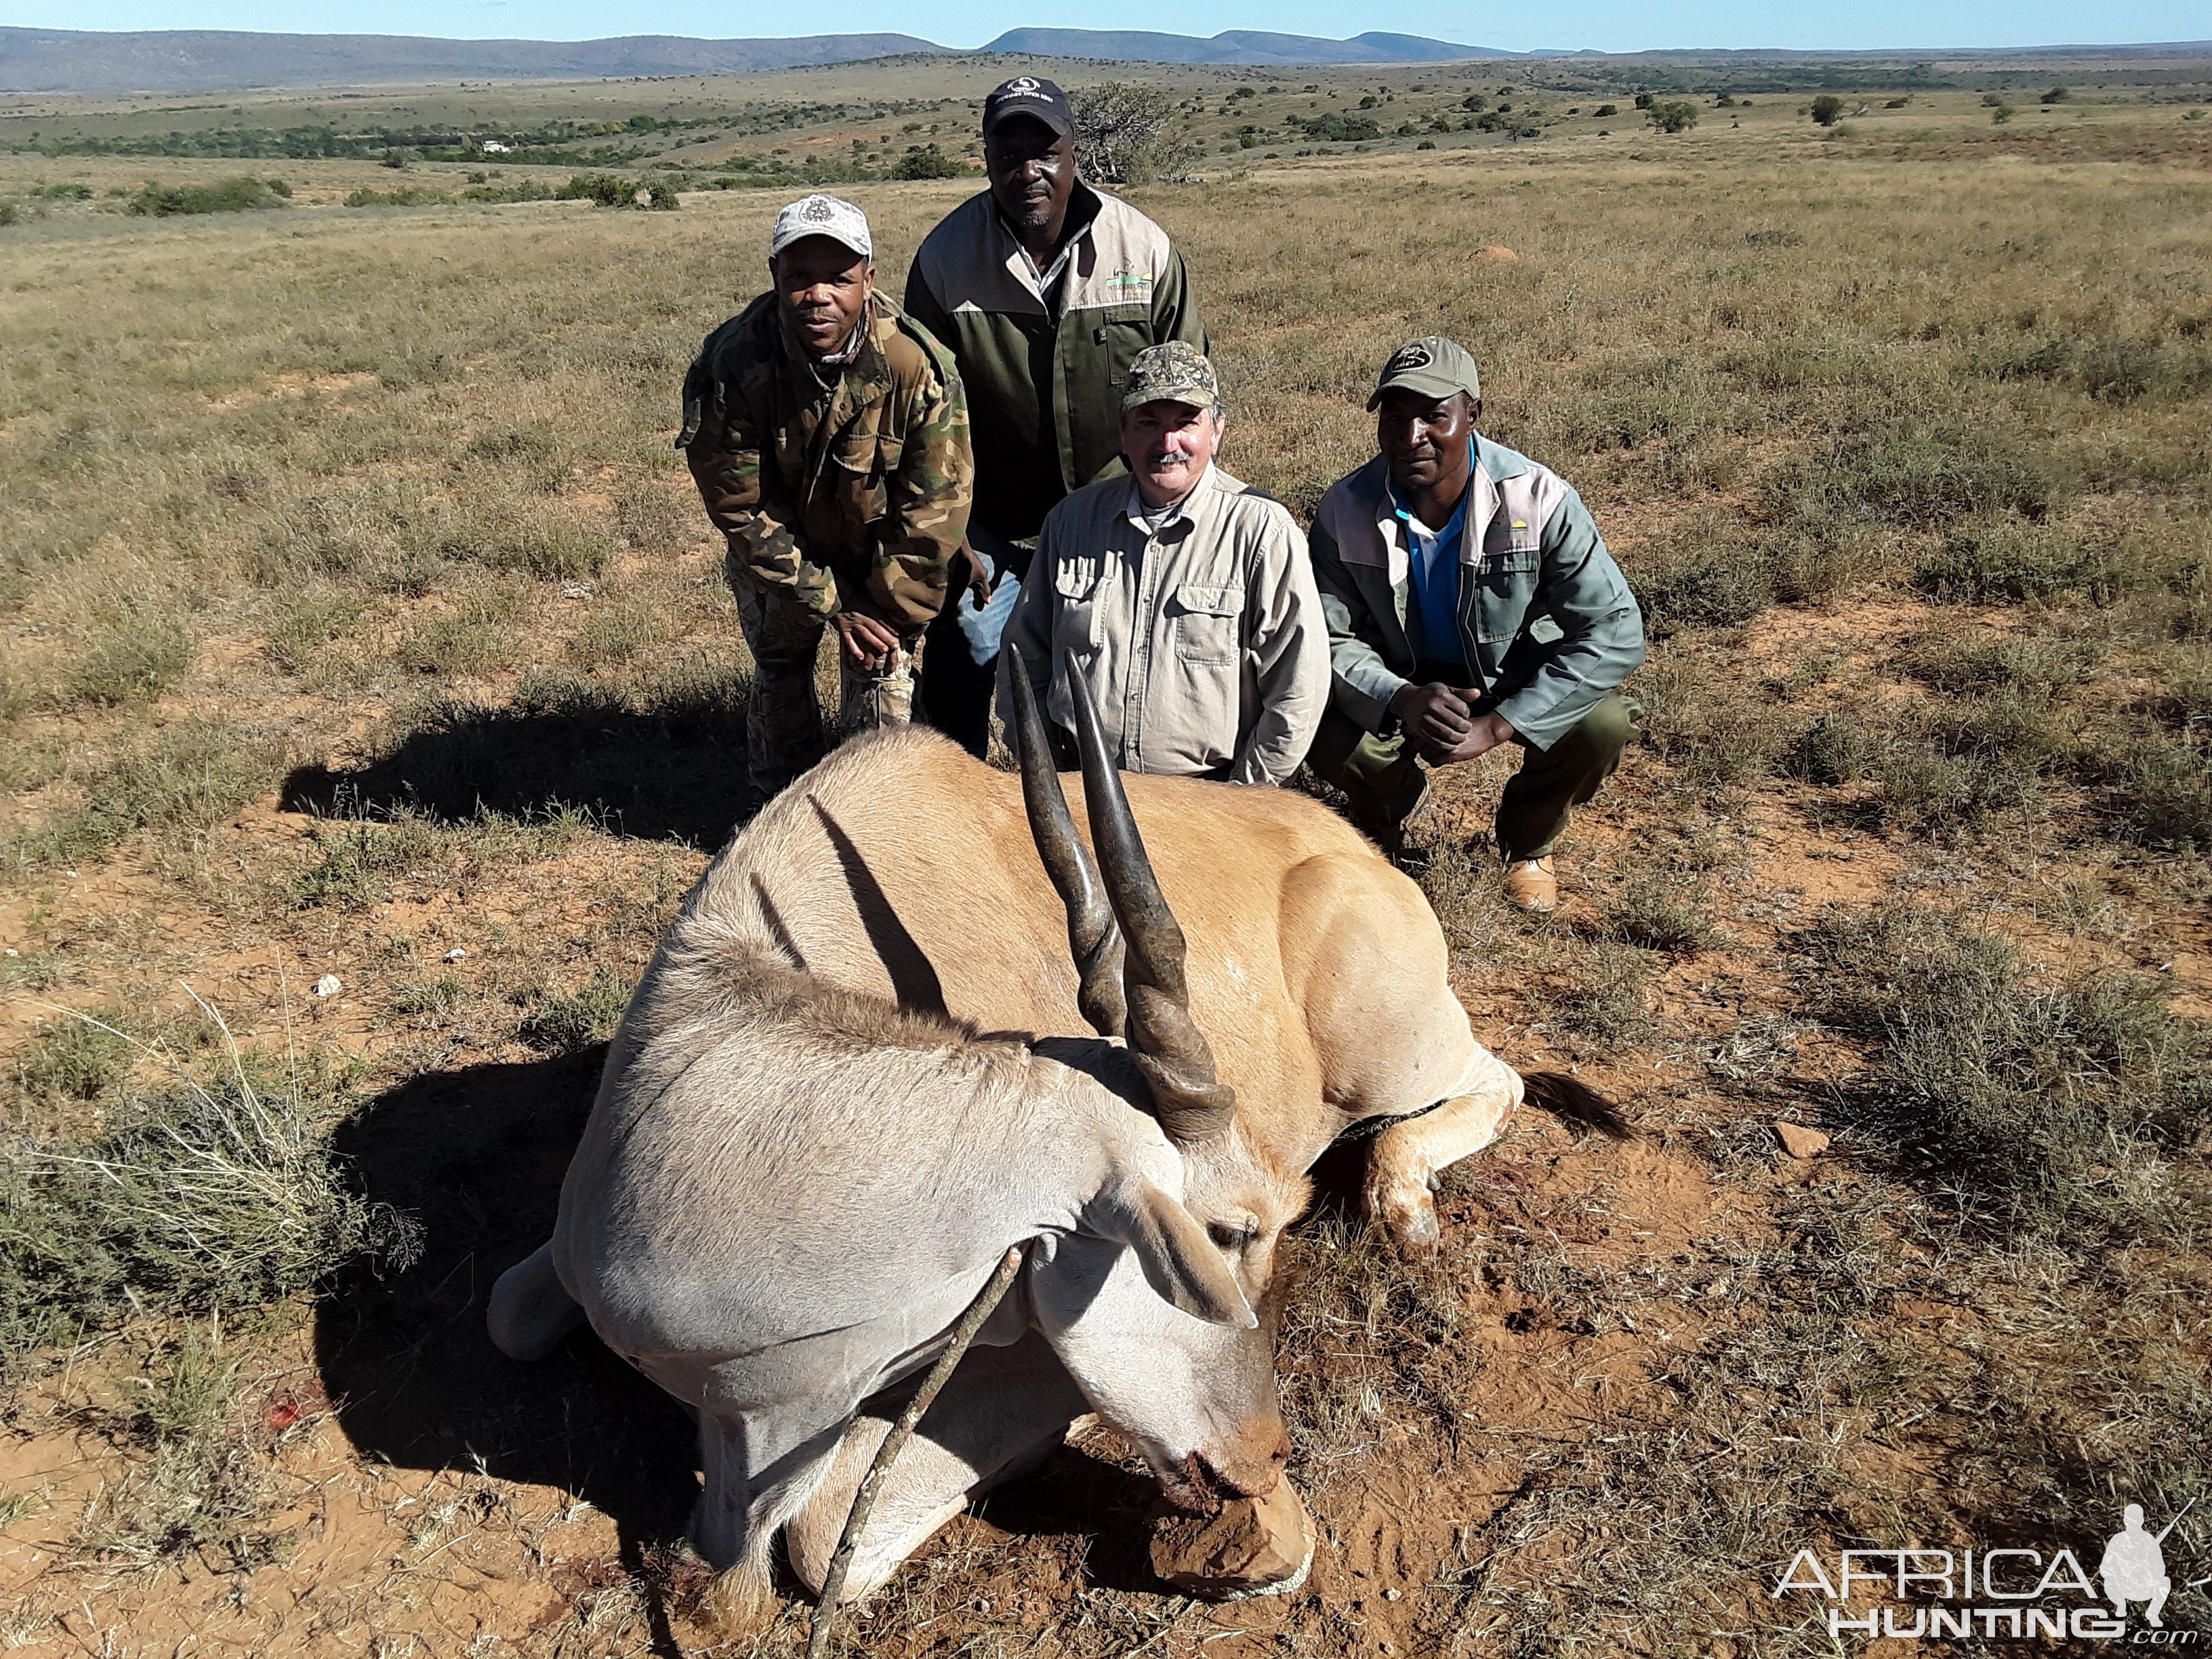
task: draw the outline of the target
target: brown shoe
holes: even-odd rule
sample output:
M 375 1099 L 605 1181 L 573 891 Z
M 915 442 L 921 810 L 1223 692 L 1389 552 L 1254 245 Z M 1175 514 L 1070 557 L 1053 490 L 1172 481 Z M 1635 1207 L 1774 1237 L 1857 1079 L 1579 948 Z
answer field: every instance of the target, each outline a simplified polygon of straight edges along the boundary
M 1503 880 L 1507 899 L 1523 911 L 1538 914 L 1553 912 L 1558 903 L 1558 888 L 1549 857 L 1508 862 Z

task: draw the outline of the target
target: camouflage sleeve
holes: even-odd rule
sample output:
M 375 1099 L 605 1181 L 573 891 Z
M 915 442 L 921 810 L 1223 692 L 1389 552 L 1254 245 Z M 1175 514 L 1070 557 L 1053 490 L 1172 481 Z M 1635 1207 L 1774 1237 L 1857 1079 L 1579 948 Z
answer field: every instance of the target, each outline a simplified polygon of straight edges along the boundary
M 869 583 L 871 597 L 902 630 L 921 629 L 937 615 L 946 597 L 950 562 L 965 538 L 971 502 L 974 471 L 964 392 L 947 358 L 939 356 L 940 371 L 919 387 L 898 463 L 888 482 L 891 527 L 878 551 L 876 569 Z
M 743 566 L 760 584 L 783 589 L 805 608 L 827 617 L 839 609 L 836 584 L 830 571 L 808 560 L 790 527 L 797 517 L 763 462 L 763 439 L 743 401 L 716 377 L 708 355 L 703 354 L 685 380 L 685 457 L 711 521 L 725 538 L 732 567 Z

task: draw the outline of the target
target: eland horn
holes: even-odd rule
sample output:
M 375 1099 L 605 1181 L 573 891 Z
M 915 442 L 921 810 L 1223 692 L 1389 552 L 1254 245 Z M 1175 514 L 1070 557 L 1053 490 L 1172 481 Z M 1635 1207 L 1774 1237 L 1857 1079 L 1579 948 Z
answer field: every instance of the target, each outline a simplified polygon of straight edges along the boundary
M 1122 942 L 1115 915 L 1091 853 L 1077 835 L 1058 776 L 1036 696 L 1017 647 L 1004 647 L 1014 655 L 1008 666 L 1014 716 L 1013 729 L 1028 817 L 1040 859 L 1066 909 L 1070 947 L 1080 979 L 1077 1004 L 1085 1020 L 1103 1036 L 1123 1036 L 1127 1016 L 1122 982 Z
M 1152 1089 L 1158 1118 L 1171 1139 L 1184 1145 L 1225 1133 L 1234 1119 L 1235 1090 L 1219 1081 L 1211 1045 L 1190 1014 L 1185 970 L 1186 939 L 1158 883 L 1112 757 L 1106 748 L 1089 689 L 1079 673 L 1066 676 L 1074 714 L 1091 840 L 1125 945 L 1124 983 L 1129 1049 Z

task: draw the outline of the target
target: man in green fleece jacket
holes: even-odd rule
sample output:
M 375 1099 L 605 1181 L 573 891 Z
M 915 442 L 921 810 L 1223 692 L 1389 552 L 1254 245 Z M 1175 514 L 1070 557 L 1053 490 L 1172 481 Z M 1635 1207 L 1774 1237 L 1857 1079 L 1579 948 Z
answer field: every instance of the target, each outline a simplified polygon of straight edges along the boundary
M 1051 81 L 1024 75 L 998 86 L 986 99 L 981 127 L 989 188 L 951 212 L 925 240 L 908 271 L 904 309 L 951 350 L 966 392 L 976 468 L 966 591 L 941 611 L 923 657 L 922 708 L 927 718 L 980 757 L 986 751 L 998 645 L 1045 515 L 1065 495 L 1122 469 L 1120 423 L 1123 383 L 1139 352 L 1173 339 L 1210 349 L 1182 258 L 1160 227 L 1119 199 L 1092 191 L 1077 178 L 1073 114 L 1065 93 Z

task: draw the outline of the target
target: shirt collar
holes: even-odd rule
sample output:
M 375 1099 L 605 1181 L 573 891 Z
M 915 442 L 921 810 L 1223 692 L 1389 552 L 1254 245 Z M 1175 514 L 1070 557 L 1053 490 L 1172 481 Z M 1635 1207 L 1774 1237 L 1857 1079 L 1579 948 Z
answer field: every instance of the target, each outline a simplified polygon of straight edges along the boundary
M 1203 493 L 1212 486 L 1217 471 L 1215 464 L 1210 459 L 1206 468 L 1186 495 L 1170 507 L 1158 510 L 1167 514 L 1161 520 L 1160 529 L 1192 517 L 1194 506 Z M 1135 527 L 1154 534 L 1146 515 L 1157 511 L 1149 507 L 1132 476 L 1127 481 L 1127 499 L 1124 514 Z
M 1054 288 L 1064 275 L 1079 243 L 1089 235 L 1101 210 L 1102 199 L 1079 179 L 1071 194 L 1060 248 L 1048 268 L 1041 270 L 999 209 L 996 198 L 987 191 L 992 221 L 1013 252 L 1007 263 L 1028 274 L 1040 295 L 1048 301 Z

